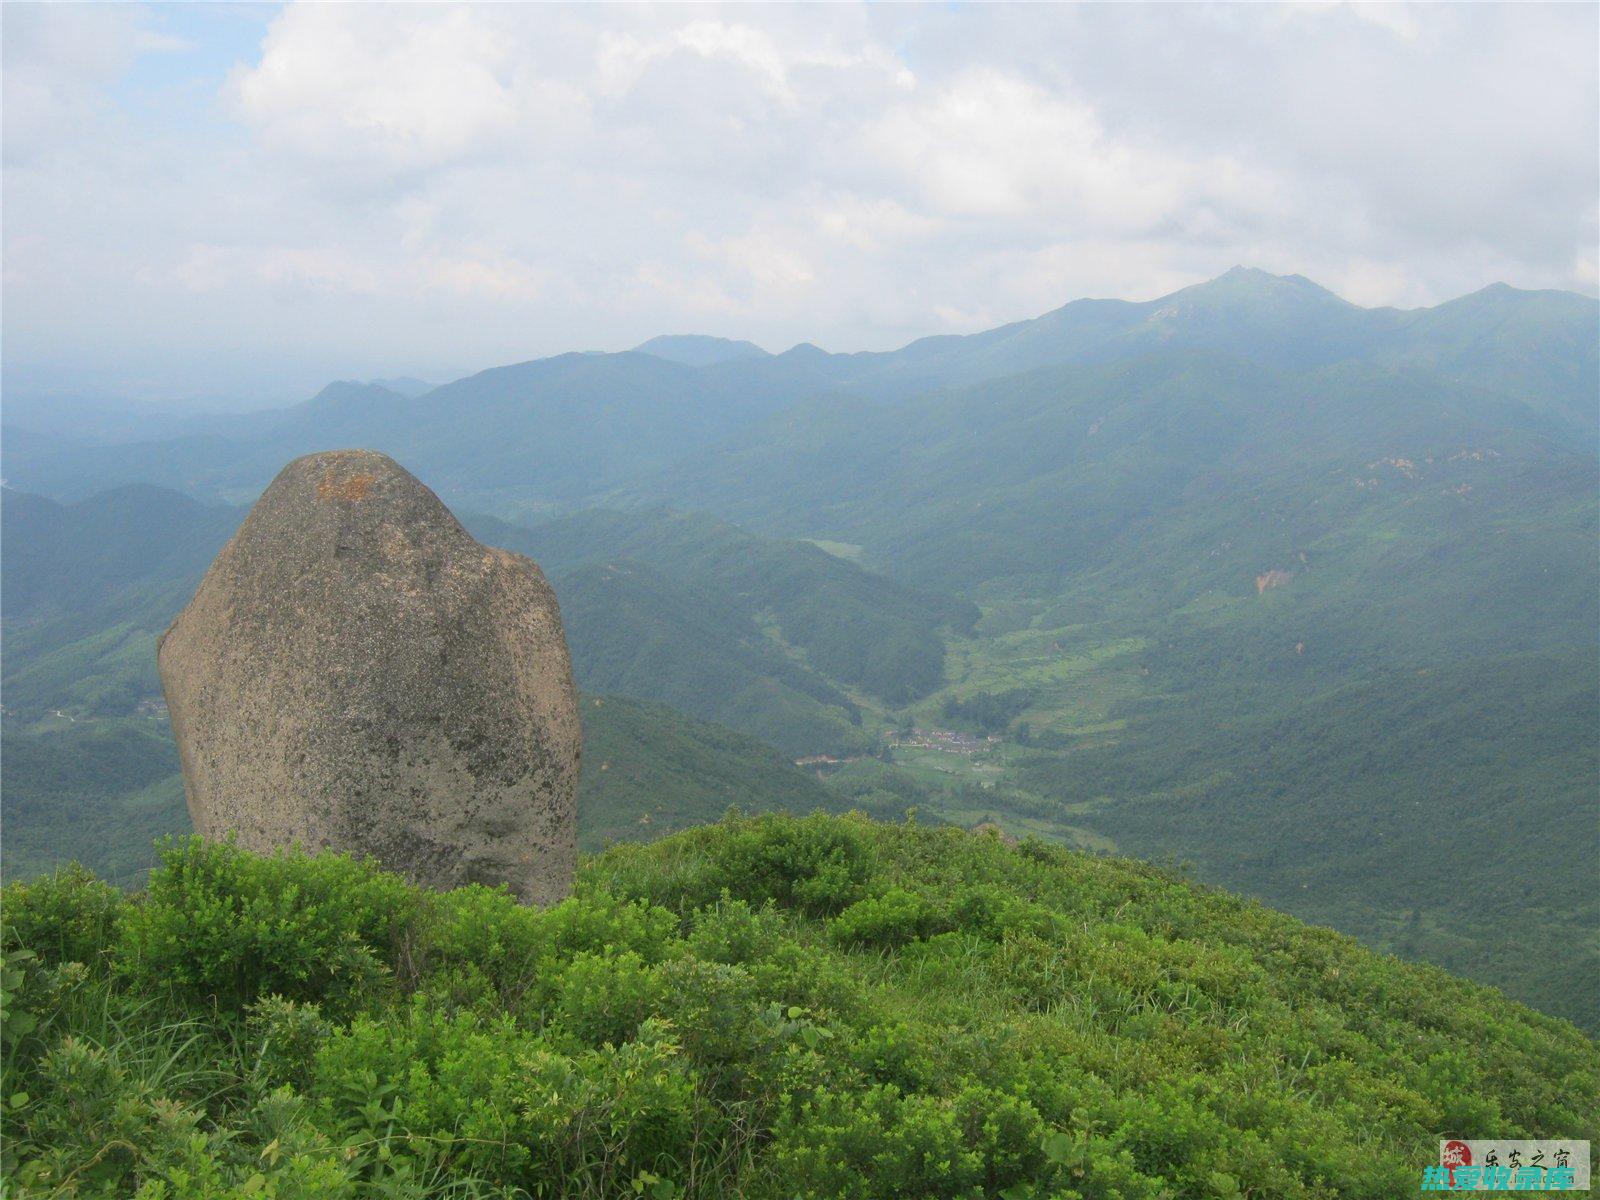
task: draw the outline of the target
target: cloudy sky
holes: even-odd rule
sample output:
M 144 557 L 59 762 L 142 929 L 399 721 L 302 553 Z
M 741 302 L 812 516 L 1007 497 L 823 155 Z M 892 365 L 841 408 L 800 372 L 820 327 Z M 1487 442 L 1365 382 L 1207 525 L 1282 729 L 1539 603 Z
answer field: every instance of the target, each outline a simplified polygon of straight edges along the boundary
M 151 397 L 294 401 L 327 378 L 415 373 L 434 378 L 571 349 L 623 349 L 661 331 L 745 336 L 775 351 L 806 339 L 831 349 L 888 348 L 925 333 L 969 331 L 1036 314 L 1083 295 L 1147 299 L 1242 263 L 1308 275 L 1357 302 L 1416 307 L 1496 282 L 1596 292 L 1600 170 L 1596 6 L 884 6 L 732 7 L 6 6 L 4 10 L 4 355 L 10 382 Z

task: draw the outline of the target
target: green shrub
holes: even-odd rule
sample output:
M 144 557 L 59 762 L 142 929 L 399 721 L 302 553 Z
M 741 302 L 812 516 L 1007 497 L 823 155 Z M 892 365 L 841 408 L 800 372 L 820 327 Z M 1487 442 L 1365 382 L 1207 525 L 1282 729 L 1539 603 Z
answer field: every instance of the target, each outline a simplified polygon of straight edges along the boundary
M 199 1114 L 185 1114 L 180 1132 L 166 1153 L 146 1162 L 136 1200 L 347 1200 L 367 1193 L 359 1176 L 367 1157 L 333 1141 L 312 1123 L 305 1102 L 286 1088 L 261 1096 L 235 1136 L 199 1129 Z M 405 1186 L 418 1181 L 404 1164 L 382 1171 L 373 1180 L 387 1196 L 422 1196 L 424 1191 Z
M 766 957 L 784 935 L 779 919 L 772 907 L 754 908 L 744 900 L 735 900 L 725 892 L 714 904 L 698 910 L 691 915 L 688 949 L 702 959 L 731 964 L 746 963 Z
M 657 1011 L 669 1019 L 685 1056 L 721 1096 L 747 1096 L 762 1090 L 763 1077 L 772 1054 L 792 1031 L 776 1017 L 780 1004 L 763 1004 L 756 981 L 740 966 L 683 956 L 659 967 L 656 981 L 661 990 L 656 1003 Z
M 550 973 L 553 935 L 550 915 L 518 904 L 507 890 L 472 885 L 429 897 L 418 935 L 405 947 L 404 974 L 418 977 L 439 1002 L 452 1007 L 473 1006 L 520 1011 L 524 1004 L 538 1002 L 542 980 Z
M 950 905 L 950 924 L 955 930 L 998 941 L 1011 931 L 1047 932 L 1050 925 L 1048 913 L 1020 899 L 1015 895 L 992 884 L 965 886 L 958 891 Z
M 892 887 L 882 894 L 852 904 L 829 923 L 829 932 L 834 941 L 845 946 L 895 947 L 933 933 L 939 917 L 934 906 L 921 896 L 904 888 Z
M 301 1004 L 275 995 L 258 1000 L 247 1009 L 248 1043 L 255 1060 L 254 1069 L 260 1079 L 271 1086 L 290 1085 L 303 1092 L 311 1080 L 316 1055 L 333 1031 L 333 1025 L 323 1018 L 317 1005 L 310 1003 Z
M 127 904 L 120 890 L 98 879 L 80 864 L 72 863 L 30 882 L 8 884 L 0 893 L 0 944 L 7 948 L 24 947 L 33 951 L 45 966 L 70 961 L 93 963 L 116 941 L 118 923 Z
M 379 985 L 419 907 L 418 893 L 399 878 L 365 862 L 329 852 L 310 857 L 292 850 L 267 856 L 248 854 L 234 845 L 192 838 L 167 845 L 142 902 L 131 907 L 122 924 L 119 964 L 137 986 L 211 999 L 227 1010 L 238 1011 L 259 996 L 277 993 L 293 1000 L 353 1005 Z
M 920 1095 L 903 1096 L 895 1086 L 879 1084 L 857 1094 L 820 1094 L 780 1121 L 773 1150 L 774 1169 L 788 1193 L 805 1197 L 867 1197 L 878 1196 L 963 1197 L 975 1194 L 989 1170 L 978 1147 L 967 1144 L 953 1105 L 936 1097 Z M 1013 1164 L 1001 1173 L 1003 1185 L 1021 1181 Z
M 1023 1182 L 1037 1180 L 1046 1173 L 1047 1159 L 1042 1147 L 1048 1130 L 1041 1116 L 1028 1100 L 990 1087 L 969 1083 L 956 1093 L 951 1102 L 953 1118 L 961 1133 L 963 1145 L 976 1153 L 982 1165 L 982 1177 L 978 1184 L 986 1195 Z
M 446 1164 L 452 1174 L 490 1179 L 541 1195 L 614 1195 L 643 1172 L 669 1179 L 688 1158 L 694 1115 L 693 1083 L 665 1026 L 647 1021 L 633 1042 L 564 1055 L 505 1017 L 493 1021 L 469 1012 L 442 1015 L 419 1001 L 386 1021 L 360 1017 L 330 1038 L 317 1055 L 315 1086 L 325 1123 L 342 1131 L 348 1144 L 385 1146 L 389 1154 Z
M 154 1140 L 172 1141 L 194 1123 L 193 1115 L 181 1109 L 158 1109 L 149 1093 L 130 1077 L 117 1048 L 108 1049 L 77 1038 L 64 1038 L 41 1057 L 36 1070 L 37 1098 L 29 1115 L 29 1139 L 38 1154 L 22 1164 L 21 1176 L 44 1186 L 75 1178 L 84 1189 L 109 1191 L 131 1178 L 141 1154 L 159 1153 Z
M 633 950 L 646 962 L 659 962 L 669 944 L 676 940 L 679 929 L 679 918 L 674 912 L 645 901 L 615 895 L 600 889 L 586 889 L 578 896 L 563 902 L 540 914 L 541 925 L 547 930 L 551 950 L 558 955 L 567 956 L 580 951 Z
M 576 954 L 561 972 L 556 983 L 554 1014 L 578 1045 L 621 1044 L 632 1039 L 647 1017 L 658 1011 L 665 988 L 660 977 L 635 950 L 601 953 L 585 950 Z
M 812 916 L 835 914 L 863 895 L 862 885 L 870 873 L 867 841 L 852 822 L 817 814 L 798 818 L 771 815 L 735 820 L 720 828 L 715 853 L 680 862 L 671 878 L 650 880 L 658 890 L 650 897 L 660 903 L 672 903 L 681 914 L 716 903 L 723 894 L 757 904 L 770 900 Z

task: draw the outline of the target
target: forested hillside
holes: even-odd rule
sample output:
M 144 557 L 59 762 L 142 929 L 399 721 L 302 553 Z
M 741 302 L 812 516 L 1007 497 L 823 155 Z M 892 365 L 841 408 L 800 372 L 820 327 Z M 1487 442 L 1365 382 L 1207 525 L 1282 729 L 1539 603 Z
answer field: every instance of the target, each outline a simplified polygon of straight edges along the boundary
M 759 538 L 715 519 L 662 512 L 633 514 L 595 511 L 527 529 L 488 517 L 467 517 L 480 538 L 534 556 L 557 586 L 581 687 L 657 700 L 759 736 L 795 755 L 857 752 L 871 745 L 847 689 L 860 688 L 890 704 L 916 699 L 943 683 L 945 632 L 969 630 L 979 613 L 971 603 L 905 586 L 799 541 Z M 5 493 L 5 681 L 7 710 L 26 719 L 128 715 L 143 701 L 159 701 L 153 647 L 245 510 L 198 503 L 168 490 L 141 484 L 67 505 L 8 489 Z
M 74 872 L 4 891 L 6 1175 L 22 1189 L 204 1200 L 260 1195 L 782 1197 L 1252 1197 L 1386 1200 L 1415 1191 L 1443 1136 L 1600 1138 L 1600 1056 L 1579 1032 L 1439 970 L 1379 957 L 1348 939 L 1130 860 L 1105 860 L 1032 841 L 1011 850 L 992 837 L 851 819 L 737 818 L 585 860 L 574 898 L 542 912 L 480 887 L 433 895 L 345 858 L 255 857 L 223 845 L 177 842 L 138 901 Z
M 912 581 L 971 587 L 1006 580 L 1040 593 L 1085 570 L 1108 568 L 1143 585 L 1158 575 L 1164 603 L 1219 583 L 1238 589 L 1320 537 L 1344 535 L 1348 525 L 1388 523 L 1432 539 L 1470 531 L 1474 520 L 1552 512 L 1554 534 L 1584 532 L 1582 504 L 1596 480 L 1595 458 L 1540 434 L 1536 417 L 1501 397 L 1422 374 L 1341 367 L 1291 372 L 1210 353 L 1166 351 L 1126 363 L 1040 370 L 981 385 L 873 405 L 838 399 L 800 405 L 628 491 L 630 497 L 725 514 L 762 531 L 861 545 L 870 564 Z M 1481 558 L 1451 559 L 1449 570 L 1488 573 Z
M 430 391 L 341 383 L 292 410 L 191 421 L 147 443 L 6 439 L 8 478 L 48 488 L 54 501 L 5 491 L 5 634 L 7 813 L 93 811 L 136 861 L 155 812 L 176 802 L 170 774 L 151 776 L 164 728 L 149 647 L 243 511 L 141 487 L 61 505 L 118 478 L 166 482 L 195 496 L 246 501 L 288 455 L 336 439 L 389 448 L 448 498 L 482 539 L 533 555 L 554 581 L 583 689 L 657 703 L 757 738 L 826 777 L 774 785 L 799 807 L 850 802 L 967 825 L 986 820 L 1075 846 L 1191 861 L 1201 876 L 1359 935 L 1378 947 L 1446 964 L 1600 1030 L 1600 862 L 1585 853 L 1597 780 L 1597 512 L 1595 301 L 1496 286 L 1427 310 L 1364 310 L 1303 279 L 1242 270 L 1148 303 L 1090 300 L 981 334 L 923 340 L 889 353 L 831 355 L 807 345 L 776 355 L 716 339 L 667 337 L 620 355 L 570 355 L 486 371 Z M 720 778 L 639 761 L 637 779 L 671 780 L 671 798 L 626 792 L 607 828 L 638 832 L 720 810 Z M 684 734 L 663 714 L 670 736 L 637 744 L 679 763 L 723 735 Z M 67 853 L 45 840 L 26 852 L 35 866 Z M 1467 852 L 1475 865 L 1467 887 L 1448 868 Z M 83 738 L 81 762 L 50 765 Z
M 730 724 L 793 754 L 858 752 L 868 746 L 858 708 L 838 686 L 789 656 L 760 630 L 709 581 L 680 586 L 648 566 L 627 562 L 585 564 L 558 578 L 565 625 L 581 686 L 633 695 L 671 705 L 697 716 Z
M 0 822 L 5 828 L 0 864 L 9 880 L 48 874 L 67 861 L 77 861 L 120 887 L 140 886 L 154 861 L 157 838 L 191 832 L 175 747 L 164 716 L 78 721 L 30 734 L 10 720 L 2 728 L 5 786 L 0 796 Z M 827 790 L 768 744 L 714 723 L 695 719 L 669 707 L 618 696 L 585 695 L 580 704 L 586 755 L 578 796 L 578 838 L 583 849 L 595 851 L 615 841 L 645 840 L 720 818 L 730 807 L 761 811 L 868 808 L 890 817 L 899 816 L 911 801 Z
M 69 506 L 7 488 L 0 495 L 4 561 L 0 577 L 0 612 L 4 621 L 4 690 L 6 713 L 35 719 L 55 709 L 73 709 L 77 713 L 125 714 L 159 692 L 152 643 L 188 598 L 213 557 L 244 514 L 227 506 L 203 505 L 175 492 L 146 485 L 129 485 Z
M 1144 855 L 1174 854 L 1191 861 L 1204 878 L 1220 879 L 1310 919 L 1358 934 L 1373 944 L 1489 980 L 1589 1029 L 1600 1028 L 1600 891 L 1590 838 L 1559 836 L 1555 831 L 1593 826 L 1587 810 L 1600 774 L 1600 712 L 1591 667 L 1582 657 L 1529 654 L 1491 657 L 1429 669 L 1399 668 L 1264 711 L 1163 705 L 1160 718 L 1131 721 L 1122 737 L 1066 753 L 1036 752 L 1020 774 L 1035 793 L 1095 798 L 1071 820 L 1114 839 L 1121 850 Z M 1463 886 L 1462 856 L 1474 860 L 1470 886 Z
M 809 372 L 766 368 L 762 362 L 726 362 L 696 370 L 649 353 L 607 355 L 569 354 L 485 371 L 414 396 L 373 384 L 335 383 L 301 405 L 244 417 L 194 418 L 194 432 L 156 440 L 84 445 L 13 446 L 7 437 L 6 477 L 13 486 L 68 499 L 82 498 L 111 485 L 139 480 L 235 503 L 254 499 L 288 459 L 331 447 L 360 445 L 416 465 L 448 501 L 524 515 L 669 462 L 779 408 L 815 383 Z
M 725 601 L 753 619 L 771 624 L 787 644 L 803 652 L 806 662 L 831 678 L 857 686 L 894 705 L 919 698 L 943 683 L 943 632 L 969 632 L 979 615 L 976 605 L 940 593 L 913 589 L 807 544 L 758 537 L 707 516 L 661 511 L 634 513 L 591 510 L 525 529 L 484 529 L 485 538 L 532 556 L 558 577 L 577 563 L 630 560 L 644 563 L 677 582 L 714 581 Z
M 1600 463 L 1550 430 L 1536 361 L 1509 354 L 1474 384 L 1408 364 L 1286 368 L 1171 347 L 1145 357 L 1034 371 L 1006 380 L 872 404 L 831 399 L 797 407 L 638 487 L 637 498 L 714 509 L 767 532 L 856 546 L 864 562 L 905 580 L 961 589 L 985 610 L 973 638 L 951 638 L 946 687 L 912 706 L 913 720 L 1008 736 L 995 771 L 945 756 L 941 765 L 998 789 L 987 803 L 959 802 L 970 819 L 985 810 L 1024 829 L 1132 852 L 1190 857 L 1205 876 L 1404 952 L 1444 961 L 1600 1029 L 1600 944 L 1591 897 L 1600 893 L 1600 865 L 1577 848 L 1548 845 L 1548 830 L 1590 828 L 1600 757 L 1594 735 L 1600 583 L 1594 553 Z M 1441 867 L 1465 844 L 1492 846 L 1464 889 Z M 1523 402 L 1485 384 L 1530 361 Z M 1513 929 L 1512 914 L 1534 905 L 1542 914 L 1536 930 Z M 1466 306 L 1517 304 L 1499 292 Z
M 585 761 L 579 792 L 579 843 L 582 850 L 598 850 L 613 842 L 649 840 L 720 819 L 730 808 L 807 813 L 821 808 L 842 811 L 849 808 L 767 743 L 716 724 L 689 717 L 667 706 L 618 696 L 586 696 L 581 699 Z

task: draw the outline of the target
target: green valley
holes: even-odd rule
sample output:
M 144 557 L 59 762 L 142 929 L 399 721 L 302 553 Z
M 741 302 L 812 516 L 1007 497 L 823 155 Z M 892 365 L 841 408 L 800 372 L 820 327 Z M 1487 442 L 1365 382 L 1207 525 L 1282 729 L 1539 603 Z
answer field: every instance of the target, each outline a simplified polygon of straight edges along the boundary
M 463 517 L 479 538 L 534 556 L 556 586 L 581 688 L 614 704 L 601 771 L 591 758 L 584 792 L 598 799 L 586 839 L 648 836 L 716 816 L 729 805 L 902 813 L 1188 864 L 1200 879 L 1238 889 L 1396 952 L 1445 964 L 1599 1030 L 1600 950 L 1595 933 L 1600 864 L 1580 850 L 1593 833 L 1600 576 L 1595 560 L 1600 463 L 1583 438 L 1582 392 L 1594 379 L 1593 300 L 1497 288 L 1414 314 L 1360 309 L 1303 280 L 1243 271 L 1147 305 L 1083 301 L 1021 325 L 879 355 L 784 354 L 678 338 L 627 356 L 570 356 L 483 374 L 403 401 L 342 384 L 302 409 L 232 427 L 230 445 L 258 446 L 263 464 L 302 437 L 364 437 L 374 421 L 399 422 L 421 465 L 436 461 L 441 490 L 483 503 Z M 143 864 L 155 814 L 176 812 L 170 769 L 147 780 L 161 734 L 150 647 L 242 511 L 194 497 L 242 494 L 189 466 L 192 497 L 142 485 L 68 504 L 7 490 L 5 598 L 8 866 L 32 870 L 78 853 L 114 875 Z M 524 419 L 565 403 L 586 409 L 619 445 L 605 470 L 552 465 L 558 489 L 528 492 L 510 458 L 471 459 L 470 440 L 504 426 L 507 456 L 526 445 Z M 99 812 L 59 842 L 30 832 L 37 813 Z M 651 422 L 686 403 L 704 419 L 667 437 Z M 72 769 L 50 763 L 77 739 L 90 749 Z M 26 441 L 19 477 L 38 477 Z

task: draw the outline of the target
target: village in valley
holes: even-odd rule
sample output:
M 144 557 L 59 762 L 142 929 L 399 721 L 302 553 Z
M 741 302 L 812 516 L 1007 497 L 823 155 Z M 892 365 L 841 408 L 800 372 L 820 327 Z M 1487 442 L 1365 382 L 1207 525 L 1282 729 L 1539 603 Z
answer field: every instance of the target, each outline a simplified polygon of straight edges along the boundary
M 911 730 L 887 735 L 885 743 L 890 751 L 900 748 L 930 750 L 966 755 L 971 755 L 996 748 L 1005 740 L 998 735 L 980 736 L 953 730 L 912 728 Z M 803 768 L 822 769 L 862 760 L 866 755 L 835 756 L 819 754 L 795 758 L 795 765 Z
M 795 758 L 795 765 L 821 778 L 827 778 L 846 766 L 876 757 L 903 767 L 920 766 L 946 776 L 953 775 L 968 777 L 983 787 L 992 787 L 999 767 L 991 763 L 987 768 L 979 765 L 979 756 L 998 749 L 1004 744 L 1005 738 L 994 734 L 983 736 L 952 730 L 913 727 L 884 733 L 880 751 L 872 754 L 839 755 L 817 754 Z M 945 756 L 955 756 L 955 762 Z
M 913 728 L 909 732 L 890 736 L 889 746 L 933 750 L 970 755 L 994 748 L 1004 740 L 998 735 L 981 736 L 950 730 Z

